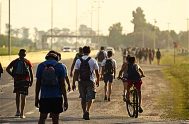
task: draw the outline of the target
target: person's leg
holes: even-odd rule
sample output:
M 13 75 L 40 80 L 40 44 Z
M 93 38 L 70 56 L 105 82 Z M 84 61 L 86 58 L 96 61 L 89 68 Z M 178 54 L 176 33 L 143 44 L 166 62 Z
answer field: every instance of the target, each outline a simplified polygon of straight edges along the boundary
M 19 92 L 16 92 L 16 99 L 15 97 L 16 103 L 16 107 L 17 111 L 16 112 L 16 116 L 20 116 L 20 96 Z
M 81 99 L 81 104 L 83 112 L 83 115 L 86 111 L 86 100 Z
M 107 82 L 104 82 L 104 100 L 107 100 Z
M 110 101 L 111 92 L 112 88 L 112 82 L 109 82 L 108 85 L 108 101 Z
M 59 122 L 59 114 L 51 113 L 52 119 L 53 124 L 58 124 Z
M 40 117 L 38 123 L 39 124 L 45 124 L 45 121 L 47 117 L 48 113 L 40 113 Z
M 24 114 L 24 110 L 26 101 L 26 95 L 21 94 L 21 111 L 20 116 L 21 118 L 25 118 Z

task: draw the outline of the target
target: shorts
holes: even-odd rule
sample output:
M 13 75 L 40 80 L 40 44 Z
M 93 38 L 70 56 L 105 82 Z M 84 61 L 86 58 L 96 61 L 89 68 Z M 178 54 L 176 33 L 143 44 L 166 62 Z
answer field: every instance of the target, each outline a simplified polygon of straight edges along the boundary
M 63 112 L 63 99 L 62 97 L 58 97 L 56 98 L 40 98 L 39 105 L 39 112 L 42 113 L 51 113 L 58 114 L 62 112 Z
M 104 82 L 107 83 L 109 82 L 110 83 L 114 82 L 113 81 L 113 75 L 111 74 L 105 74 L 104 77 Z
M 87 102 L 93 100 L 91 99 L 95 99 L 95 93 L 96 95 L 95 88 L 95 83 L 91 81 L 79 81 L 78 86 L 79 87 L 78 90 L 79 88 L 80 97 L 82 100 Z
M 137 80 L 139 81 L 135 81 L 134 85 L 138 91 L 141 91 L 142 80 Z M 132 82 L 134 81 L 128 80 L 127 79 L 128 84 L 128 88 L 130 88 L 131 87 L 133 83 Z
M 15 81 L 14 84 L 14 88 L 13 93 L 18 93 L 24 95 L 28 95 L 29 82 L 27 81 Z

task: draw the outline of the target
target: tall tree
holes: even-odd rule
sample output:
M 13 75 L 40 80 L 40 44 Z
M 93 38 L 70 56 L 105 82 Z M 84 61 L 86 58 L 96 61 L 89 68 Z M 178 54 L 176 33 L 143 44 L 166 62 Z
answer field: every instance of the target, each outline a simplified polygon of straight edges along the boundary
M 108 45 L 113 46 L 119 46 L 117 45 L 121 44 L 122 40 L 122 29 L 123 29 L 121 25 L 121 23 L 115 23 L 117 24 L 113 24 L 109 29 L 109 30 Z
M 28 39 L 29 37 L 29 28 L 24 27 L 20 28 L 22 29 L 22 38 L 24 39 Z
M 140 31 L 144 30 L 145 24 L 146 26 L 146 21 L 144 13 L 143 15 L 143 10 L 139 7 L 136 9 L 137 10 L 132 12 L 133 18 L 133 20 L 131 21 L 134 25 L 134 32 L 142 32 Z

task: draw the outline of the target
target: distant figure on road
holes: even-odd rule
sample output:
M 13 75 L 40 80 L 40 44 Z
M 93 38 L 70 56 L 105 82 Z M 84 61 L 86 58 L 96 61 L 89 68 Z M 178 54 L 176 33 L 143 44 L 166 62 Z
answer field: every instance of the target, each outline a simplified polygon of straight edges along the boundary
M 116 63 L 115 59 L 112 58 L 113 53 L 111 52 L 113 51 L 109 51 L 107 52 L 108 58 L 103 60 L 102 63 L 102 70 L 101 77 L 104 81 L 105 85 L 104 86 L 104 91 L 105 95 L 104 100 L 106 100 L 110 101 L 111 92 L 112 88 L 113 79 L 115 79 L 116 71 Z
M 100 50 L 97 54 L 95 58 L 98 62 L 100 73 L 101 71 L 101 64 L 103 60 L 107 58 L 107 52 L 105 51 L 105 47 L 102 46 L 100 49 Z
M 70 75 L 71 78 L 73 76 L 73 72 L 76 60 L 82 57 L 83 55 L 83 51 L 82 47 L 79 47 L 79 51 L 75 56 L 71 66 Z
M 92 101 L 94 98 L 95 100 L 95 95 L 96 91 L 95 86 L 95 81 L 96 83 L 96 85 L 99 86 L 99 68 L 96 60 L 90 57 L 89 56 L 89 55 L 91 51 L 89 46 L 84 46 L 83 49 L 83 53 L 84 53 L 83 57 L 82 57 L 76 61 L 75 66 L 75 70 L 73 80 L 72 89 L 75 90 L 76 88 L 75 82 L 78 81 L 78 84 L 81 101 L 81 105 L 83 110 L 83 119 L 87 120 L 91 119 L 89 117 L 89 111 L 91 107 Z M 95 74 L 97 79 L 98 80 L 95 80 Z
M 20 118 L 25 118 L 24 114 L 24 110 L 26 101 L 26 97 L 28 94 L 28 88 L 32 86 L 33 81 L 33 77 L 32 66 L 31 62 L 25 58 L 26 54 L 26 50 L 24 49 L 20 49 L 19 54 L 18 52 L 19 57 L 11 62 L 6 69 L 6 70 L 14 79 L 14 89 L 13 93 L 16 93 L 16 106 L 17 110 L 15 116 L 20 116 Z M 21 110 L 20 107 L 20 95 L 21 97 Z
M 0 61 L 0 80 L 1 78 L 1 74 L 3 73 L 3 69 Z
M 49 51 L 45 58 L 46 60 L 38 65 L 36 75 L 37 80 L 36 80 L 35 99 L 35 106 L 40 108 L 39 109 L 40 115 L 39 119 L 38 124 L 45 124 L 45 121 L 47 118 L 48 113 L 51 113 L 52 119 L 53 124 L 58 124 L 59 122 L 59 114 L 62 112 L 67 110 L 68 108 L 67 94 L 66 92 L 65 81 L 66 71 L 64 66 L 62 63 L 58 63 L 58 55 L 53 51 Z M 40 92 L 40 96 L 39 94 Z M 63 95 L 63 99 L 62 97 Z
M 160 53 L 159 47 L 156 53 L 157 62 L 158 66 L 160 63 L 161 55 L 161 51 Z

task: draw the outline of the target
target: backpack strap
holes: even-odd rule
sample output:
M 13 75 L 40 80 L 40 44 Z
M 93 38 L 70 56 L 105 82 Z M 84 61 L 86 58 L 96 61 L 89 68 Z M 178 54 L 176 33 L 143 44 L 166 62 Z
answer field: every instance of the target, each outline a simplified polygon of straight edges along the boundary
M 79 58 L 82 64 L 83 60 L 84 61 L 88 62 L 91 58 L 92 57 L 89 57 L 85 60 L 84 60 L 81 58 L 83 57 Z

